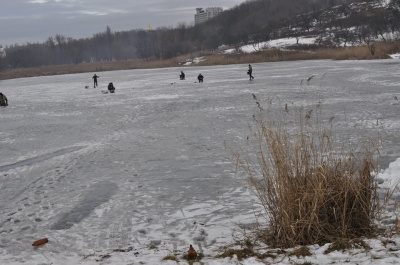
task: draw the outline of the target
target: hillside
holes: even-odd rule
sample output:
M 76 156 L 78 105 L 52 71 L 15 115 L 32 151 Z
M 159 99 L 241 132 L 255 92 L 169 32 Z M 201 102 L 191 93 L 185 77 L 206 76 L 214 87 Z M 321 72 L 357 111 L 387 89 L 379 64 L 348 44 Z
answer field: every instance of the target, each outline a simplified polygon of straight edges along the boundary
M 140 29 L 123 32 L 115 32 L 107 26 L 106 30 L 89 38 L 77 40 L 60 35 L 50 37 L 43 43 L 29 43 L 25 45 L 6 47 L 7 57 L 0 60 L 0 70 L 9 72 L 29 68 L 50 68 L 40 73 L 55 74 L 51 67 L 57 65 L 72 69 L 56 73 L 126 69 L 177 66 L 182 60 L 192 59 L 197 56 L 209 55 L 226 48 L 231 48 L 239 52 L 241 47 L 248 45 L 258 45 L 257 50 L 271 51 L 271 46 L 261 44 L 284 38 L 295 38 L 296 42 L 291 45 L 279 48 L 294 51 L 314 51 L 322 49 L 366 45 L 369 55 L 350 55 L 355 59 L 365 59 L 386 58 L 388 50 L 394 53 L 399 51 L 397 44 L 383 51 L 377 51 L 377 42 L 396 41 L 399 36 L 400 14 L 400 0 L 345 1 L 333 1 L 287 0 L 278 1 L 262 0 L 254 0 L 245 2 L 202 24 L 191 26 L 180 24 L 175 28 L 159 28 L 149 31 Z M 222 58 L 205 61 L 201 65 L 255 62 L 261 61 L 311 59 L 326 58 L 347 59 L 330 52 L 322 56 L 284 54 L 247 58 Z M 307 44 L 300 42 L 305 38 L 309 38 Z
M 351 46 L 363 44 L 371 45 L 374 41 L 382 41 L 399 39 L 399 25 L 400 20 L 399 5 L 394 2 L 388 3 L 380 0 L 369 2 L 357 2 L 349 4 L 344 4 L 325 10 L 303 14 L 284 20 L 283 25 L 285 25 L 275 32 L 278 37 L 294 37 L 305 36 L 316 38 L 315 44 L 329 46 Z

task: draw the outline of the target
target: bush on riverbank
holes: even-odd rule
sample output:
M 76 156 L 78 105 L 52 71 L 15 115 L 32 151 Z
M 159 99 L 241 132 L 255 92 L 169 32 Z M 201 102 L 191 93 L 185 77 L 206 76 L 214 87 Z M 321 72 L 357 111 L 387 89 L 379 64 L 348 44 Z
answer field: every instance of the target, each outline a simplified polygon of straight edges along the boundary
M 277 121 L 278 116 L 268 111 L 264 117 L 262 109 L 256 120 L 255 141 L 254 145 L 256 160 L 243 159 L 238 155 L 240 164 L 249 178 L 250 183 L 260 201 L 267 219 L 268 227 L 257 231 L 257 237 L 272 247 L 282 247 L 286 248 L 302 245 L 322 244 L 339 240 L 369 237 L 375 234 L 376 228 L 374 222 L 379 210 L 378 204 L 377 187 L 374 173 L 376 169 L 372 154 L 373 147 L 369 147 L 362 142 L 362 148 L 354 150 L 335 139 L 332 134 L 333 117 L 324 123 L 316 110 L 309 110 L 305 113 L 302 109 L 290 113 L 285 107 L 282 121 Z

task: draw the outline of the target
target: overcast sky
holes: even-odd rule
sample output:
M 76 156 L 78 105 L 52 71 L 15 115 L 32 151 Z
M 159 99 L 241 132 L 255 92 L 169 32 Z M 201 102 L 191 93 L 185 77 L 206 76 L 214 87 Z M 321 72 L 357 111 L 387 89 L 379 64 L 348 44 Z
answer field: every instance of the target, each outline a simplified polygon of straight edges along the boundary
M 195 7 L 204 7 L 219 6 L 226 10 L 245 1 L 245 0 L 126 0 L 0 0 L 0 45 L 21 44 L 28 42 L 43 42 L 49 37 L 58 34 L 77 39 L 87 37 L 92 37 L 94 33 L 103 32 L 108 25 L 114 31 L 118 31 L 145 28 L 150 25 L 154 28 L 162 26 L 168 26 L 176 27 L 178 23 L 184 22 L 189 25 L 194 24 Z

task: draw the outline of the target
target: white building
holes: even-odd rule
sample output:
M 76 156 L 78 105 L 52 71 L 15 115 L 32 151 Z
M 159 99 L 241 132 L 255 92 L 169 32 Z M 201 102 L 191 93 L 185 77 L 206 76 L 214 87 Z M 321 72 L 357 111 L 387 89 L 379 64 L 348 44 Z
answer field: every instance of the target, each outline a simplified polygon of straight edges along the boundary
M 196 14 L 194 15 L 195 21 L 195 25 L 198 24 L 202 23 L 216 16 L 223 11 L 222 7 L 209 7 L 204 10 L 203 8 L 196 8 Z
M 6 57 L 6 53 L 5 49 L 0 46 L 0 58 L 5 58 Z

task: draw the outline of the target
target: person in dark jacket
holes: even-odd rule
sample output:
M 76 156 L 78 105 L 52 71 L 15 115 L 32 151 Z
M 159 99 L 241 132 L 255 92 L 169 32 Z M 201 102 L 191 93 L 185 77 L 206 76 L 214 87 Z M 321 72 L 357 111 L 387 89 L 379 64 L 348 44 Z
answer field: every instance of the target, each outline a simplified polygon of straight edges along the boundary
M 114 88 L 112 81 L 110 84 L 109 82 L 108 89 L 110 92 L 111 93 L 115 93 L 115 86 Z
M 252 67 L 249 63 L 248 67 L 249 66 L 247 74 L 249 75 L 250 81 L 254 79 L 254 77 L 252 75 Z
M 96 80 L 100 77 L 95 74 L 94 75 L 92 78 L 94 82 L 94 87 L 95 89 L 98 85 L 98 81 Z
M 179 77 L 180 77 L 180 80 L 185 80 L 185 75 L 183 71 L 181 71 L 181 73 Z
M 199 83 L 203 83 L 203 79 L 204 79 L 203 75 L 201 73 L 198 75 L 198 79 Z
M 8 106 L 8 100 L 6 96 L 2 93 L 0 91 L 0 106 Z

